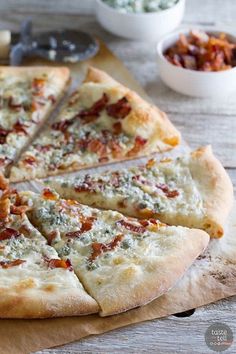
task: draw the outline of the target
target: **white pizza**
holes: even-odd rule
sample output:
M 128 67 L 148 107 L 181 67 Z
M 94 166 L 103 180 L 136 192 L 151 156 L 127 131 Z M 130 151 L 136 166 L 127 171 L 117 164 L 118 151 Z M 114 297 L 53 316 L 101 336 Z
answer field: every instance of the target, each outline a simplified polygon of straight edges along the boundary
M 23 149 L 27 145 L 49 115 L 57 103 L 63 95 L 68 83 L 70 75 L 68 69 L 62 67 L 58 68 L 48 67 L 0 67 L 0 172 L 3 172 L 5 175 L 9 173 L 9 168 L 18 157 Z
M 105 316 L 125 311 L 138 306 L 143 305 L 160 296 L 171 288 L 208 244 L 209 238 L 208 234 L 200 230 L 165 225 L 155 219 L 141 220 L 126 217 L 116 211 L 103 211 L 82 205 L 75 201 L 60 199 L 57 193 L 50 189 L 46 189 L 39 195 L 29 192 L 22 192 L 21 197 L 23 202 L 30 206 L 29 217 L 31 221 L 42 233 L 56 250 L 63 260 L 69 258 L 78 277 L 86 290 L 97 302 L 100 308 L 100 315 Z
M 233 203 L 233 187 L 229 176 L 217 158 L 213 155 L 211 147 L 207 146 L 175 159 L 167 158 L 158 162 L 153 159 L 148 161 L 146 165 L 118 170 L 112 170 L 101 173 L 80 175 L 72 179 L 66 177 L 49 180 L 45 183 L 53 188 L 64 198 L 72 198 L 82 203 L 100 208 L 116 210 L 130 216 L 141 218 L 156 218 L 168 224 L 179 225 L 204 229 L 213 237 L 222 237 L 224 230 L 224 225 Z
M 41 134 L 24 153 L 16 166 L 12 168 L 10 178 L 12 182 L 45 177 L 112 162 L 130 159 L 156 152 L 165 151 L 178 145 L 180 141 L 180 134 L 170 122 L 165 114 L 156 107 L 145 101 L 134 92 L 117 82 L 105 73 L 94 68 L 90 68 L 84 83 L 69 97 L 64 107 L 56 120 L 45 130 Z

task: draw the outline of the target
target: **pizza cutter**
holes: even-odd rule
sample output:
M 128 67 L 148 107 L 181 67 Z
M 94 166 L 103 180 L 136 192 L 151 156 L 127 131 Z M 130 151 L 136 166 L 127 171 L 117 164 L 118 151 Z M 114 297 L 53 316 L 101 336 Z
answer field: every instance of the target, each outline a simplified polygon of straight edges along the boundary
M 40 33 L 41 34 L 32 35 L 32 21 L 28 19 L 22 23 L 21 27 L 20 34 L 14 33 L 10 33 L 10 31 L 0 31 L 0 58 L 7 60 L 10 56 L 10 65 L 17 66 L 15 65 L 20 65 L 24 57 L 40 57 L 52 61 L 68 63 L 74 63 L 82 61 L 94 56 L 98 52 L 99 46 L 98 41 L 90 35 L 82 31 L 68 30 L 62 30 Z

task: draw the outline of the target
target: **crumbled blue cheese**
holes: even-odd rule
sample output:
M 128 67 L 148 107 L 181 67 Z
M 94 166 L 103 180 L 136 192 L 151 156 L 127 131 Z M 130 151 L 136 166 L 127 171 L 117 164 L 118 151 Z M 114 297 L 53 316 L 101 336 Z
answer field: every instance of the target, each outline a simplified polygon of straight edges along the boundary
M 103 2 L 117 10 L 124 13 L 141 13 L 156 12 L 164 10 L 170 8 L 175 5 L 178 1 L 179 0 L 103 0 Z

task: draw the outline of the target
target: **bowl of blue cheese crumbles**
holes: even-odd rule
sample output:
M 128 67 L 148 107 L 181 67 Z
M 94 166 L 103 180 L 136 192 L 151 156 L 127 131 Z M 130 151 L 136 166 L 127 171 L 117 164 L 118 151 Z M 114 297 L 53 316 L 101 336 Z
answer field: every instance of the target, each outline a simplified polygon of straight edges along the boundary
M 136 40 L 145 40 L 155 41 L 163 35 L 173 31 L 181 22 L 184 14 L 185 4 L 185 0 L 96 0 L 96 13 L 99 23 L 108 31 L 119 36 Z
M 156 12 L 168 9 L 175 5 L 178 1 L 179 0 L 102 0 L 104 3 L 117 10 L 124 13 L 145 13 Z

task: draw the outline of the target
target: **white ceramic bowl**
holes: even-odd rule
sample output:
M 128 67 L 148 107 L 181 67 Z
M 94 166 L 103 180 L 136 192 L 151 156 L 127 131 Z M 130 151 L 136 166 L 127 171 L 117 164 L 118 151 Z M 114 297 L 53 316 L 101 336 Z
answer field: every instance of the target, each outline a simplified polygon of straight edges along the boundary
M 179 67 L 172 64 L 164 57 L 163 53 L 178 40 L 180 33 L 189 34 L 190 29 L 184 29 L 182 28 L 160 39 L 157 45 L 157 56 L 159 71 L 161 78 L 166 85 L 178 92 L 189 96 L 198 97 L 205 97 L 218 98 L 227 96 L 235 92 L 236 94 L 236 67 L 228 70 L 216 72 L 210 72 L 196 71 Z M 218 35 L 223 32 L 227 35 L 232 42 L 236 44 L 236 37 L 224 31 L 214 31 L 211 29 L 204 29 L 205 31 L 214 35 Z
M 98 21 L 105 29 L 119 36 L 131 39 L 140 40 L 155 41 L 163 35 L 172 31 L 179 25 L 183 18 L 185 6 L 185 0 L 180 0 L 171 8 L 157 12 L 136 14 L 138 13 L 131 14 L 122 13 L 106 4 L 101 0 L 96 0 L 96 8 L 95 10 Z

